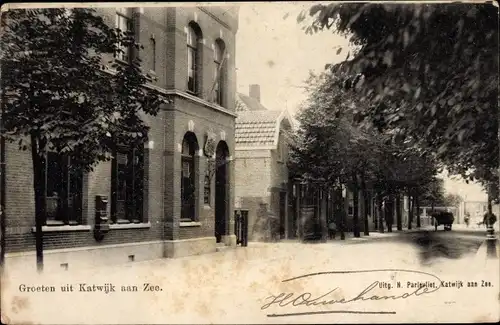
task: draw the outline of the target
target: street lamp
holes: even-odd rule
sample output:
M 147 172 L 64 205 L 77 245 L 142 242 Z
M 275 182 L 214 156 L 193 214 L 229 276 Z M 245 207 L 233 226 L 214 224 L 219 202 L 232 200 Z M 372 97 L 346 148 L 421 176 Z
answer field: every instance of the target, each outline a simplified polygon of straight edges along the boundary
M 491 194 L 492 192 L 496 192 L 491 188 L 497 185 L 492 183 L 488 189 L 488 207 L 487 212 L 484 219 L 485 219 L 487 230 L 486 240 L 487 246 L 487 258 L 497 258 L 497 254 L 496 249 L 497 240 L 495 235 L 493 225 L 496 221 L 496 217 L 492 211 L 492 202 L 493 200 Z M 495 220 L 492 219 L 495 218 Z

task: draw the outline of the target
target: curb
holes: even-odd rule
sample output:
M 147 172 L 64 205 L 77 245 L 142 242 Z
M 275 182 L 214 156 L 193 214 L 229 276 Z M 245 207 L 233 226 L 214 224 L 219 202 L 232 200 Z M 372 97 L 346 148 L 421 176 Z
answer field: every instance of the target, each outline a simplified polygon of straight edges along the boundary
M 485 239 L 478 249 L 476 253 L 475 260 L 478 262 L 482 262 L 486 263 L 488 261 L 496 261 L 497 264 L 499 262 L 498 261 L 500 253 L 500 246 L 499 239 L 495 237 L 496 257 L 497 258 L 487 256 L 487 247 L 488 243 L 487 240 L 489 239 Z

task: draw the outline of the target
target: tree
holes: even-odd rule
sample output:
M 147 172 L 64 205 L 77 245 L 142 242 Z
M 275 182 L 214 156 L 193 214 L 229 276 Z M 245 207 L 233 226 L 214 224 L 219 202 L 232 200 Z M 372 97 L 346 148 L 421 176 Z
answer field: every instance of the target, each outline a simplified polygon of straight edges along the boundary
M 140 67 L 139 51 L 141 47 L 134 40 L 133 31 L 122 31 L 108 27 L 93 9 L 18 9 L 2 13 L 2 109 L 5 131 L 4 136 L 11 141 L 18 141 L 20 150 L 30 150 L 33 164 L 37 239 L 36 244 L 38 269 L 43 270 L 43 240 L 41 230 L 46 211 L 44 174 L 46 169 L 47 151 L 70 157 L 72 166 L 89 172 L 98 162 L 110 159 L 117 144 L 141 145 L 147 137 L 148 127 L 141 117 L 143 113 L 155 115 L 166 99 L 145 87 L 147 80 Z M 102 60 L 130 51 L 132 62 L 123 64 L 114 59 L 108 62 Z M 110 72 L 103 67 L 109 63 L 114 72 Z
M 308 13 L 313 19 L 311 23 L 303 28 L 309 33 L 329 29 L 349 37 L 352 44 L 357 47 L 351 58 L 340 65 L 350 76 L 348 84 L 360 84 L 360 100 L 368 103 L 355 109 L 359 118 L 374 124 L 382 130 L 391 130 L 394 137 L 402 137 L 411 139 L 415 148 L 429 148 L 448 168 L 451 172 L 460 174 L 467 179 L 478 179 L 484 183 L 498 182 L 498 163 L 499 145 L 497 134 L 499 128 L 498 119 L 490 118 L 498 114 L 498 9 L 491 3 L 469 4 L 316 4 L 297 18 L 300 23 Z
M 384 215 L 382 206 L 389 206 L 393 197 L 406 190 L 409 196 L 428 183 L 437 172 L 437 165 L 433 157 L 422 151 L 416 151 L 405 143 L 396 143 L 389 137 L 368 124 L 362 125 L 355 123 L 353 112 L 355 107 L 364 105 L 354 94 L 334 85 L 343 77 L 328 71 L 316 76 L 309 78 L 309 100 L 298 116 L 300 127 L 294 137 L 290 155 L 290 170 L 304 180 L 318 182 L 326 186 L 337 187 L 341 184 L 347 184 L 354 195 L 353 217 L 354 235 L 359 237 L 358 202 L 362 201 L 367 203 L 370 189 L 375 190 L 379 209 L 378 216 Z M 365 234 L 368 234 L 367 209 L 364 209 Z M 386 220 L 390 231 L 392 227 L 392 213 L 388 214 Z M 379 230 L 383 229 L 383 218 L 379 218 Z M 401 225 L 401 215 L 398 214 L 398 225 Z M 362 193 L 362 198 L 357 197 L 360 189 Z
M 450 207 L 459 207 L 460 204 L 463 200 L 461 196 L 457 194 L 449 193 L 444 198 L 444 205 Z

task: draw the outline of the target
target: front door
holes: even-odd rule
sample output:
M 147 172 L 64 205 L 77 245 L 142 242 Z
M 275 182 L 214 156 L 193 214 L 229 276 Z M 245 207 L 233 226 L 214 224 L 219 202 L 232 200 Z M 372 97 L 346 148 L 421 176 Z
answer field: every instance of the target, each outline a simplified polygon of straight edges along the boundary
M 279 229 L 280 239 L 285 239 L 286 221 L 286 207 L 287 209 L 286 202 L 286 192 L 280 192 L 279 201 L 279 212 L 280 224 Z

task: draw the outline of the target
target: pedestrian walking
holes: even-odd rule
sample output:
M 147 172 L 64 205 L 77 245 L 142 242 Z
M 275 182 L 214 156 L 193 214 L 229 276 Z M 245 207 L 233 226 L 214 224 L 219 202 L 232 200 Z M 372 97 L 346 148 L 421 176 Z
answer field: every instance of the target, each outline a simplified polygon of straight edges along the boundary
M 267 212 L 269 223 L 270 240 L 274 242 L 278 241 L 279 237 L 279 219 L 273 211 L 269 209 Z
M 467 212 L 464 218 L 464 222 L 465 222 L 467 228 L 469 227 L 470 219 L 470 214 Z
M 490 225 L 493 227 L 497 220 L 497 218 L 495 214 L 489 212 L 485 214 L 483 220 L 483 224 L 484 224 L 487 229 L 489 224 Z
M 328 228 L 329 238 L 331 239 L 335 239 L 337 229 L 336 225 L 334 221 L 332 221 L 328 224 Z

